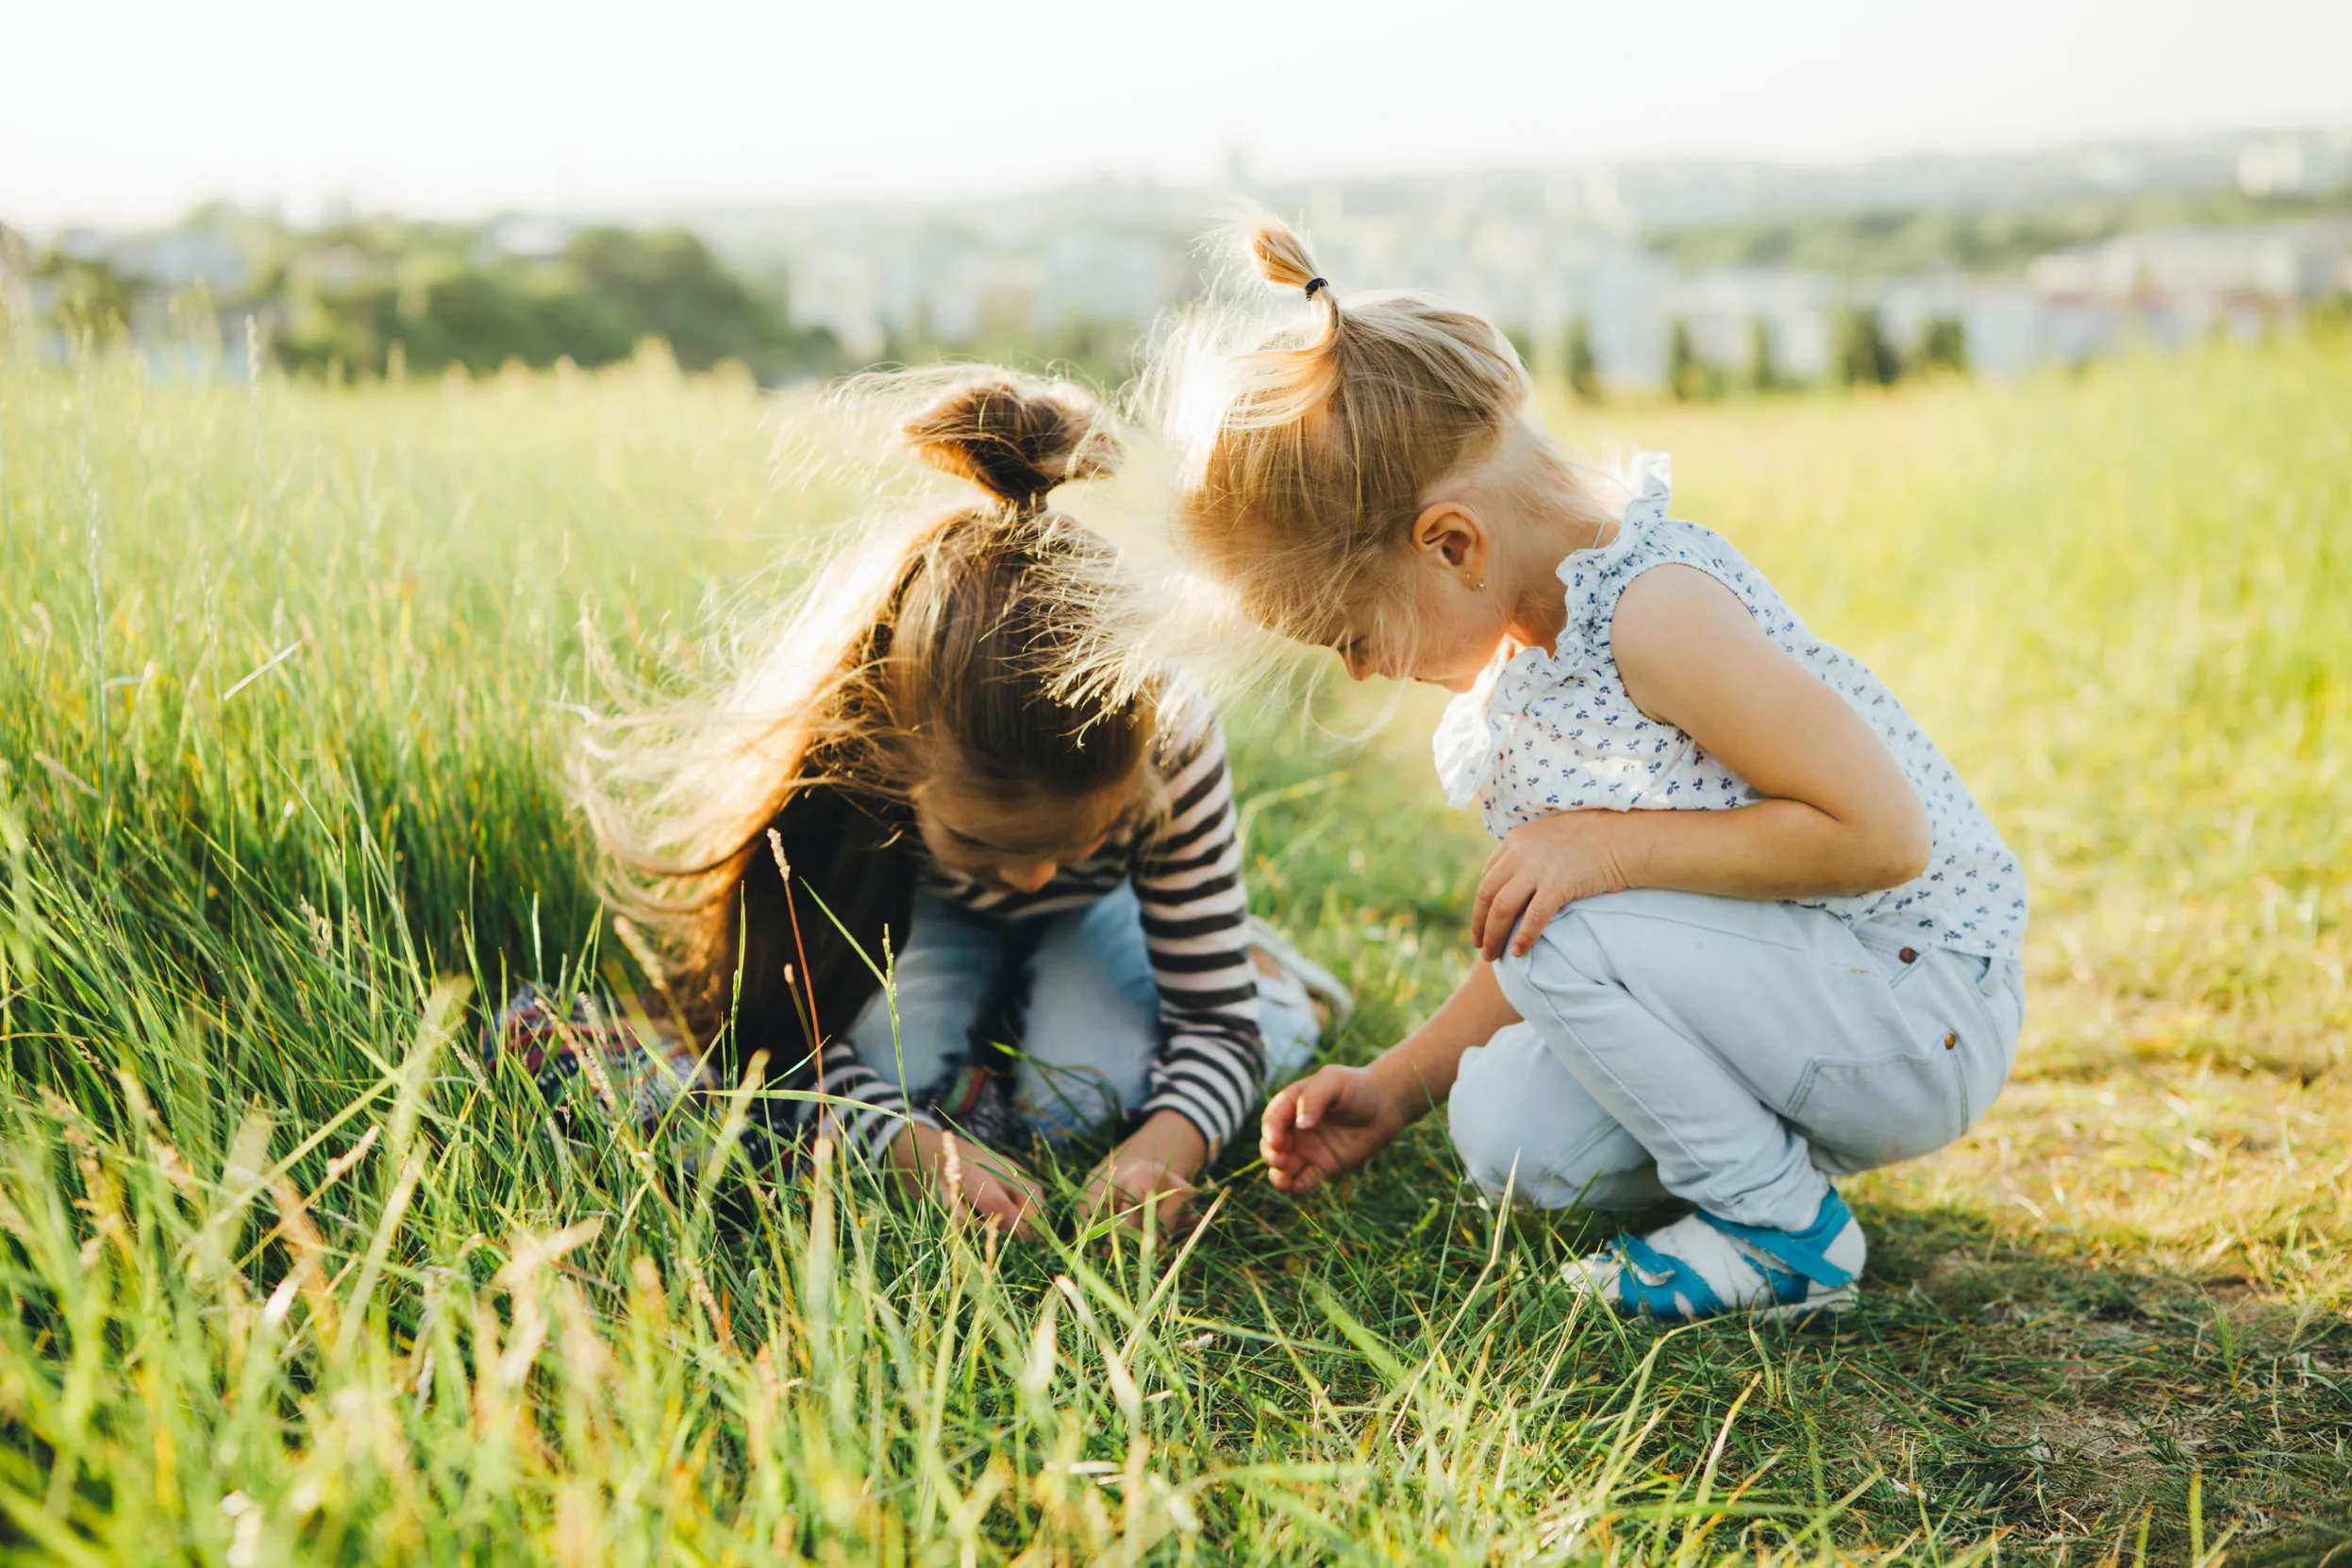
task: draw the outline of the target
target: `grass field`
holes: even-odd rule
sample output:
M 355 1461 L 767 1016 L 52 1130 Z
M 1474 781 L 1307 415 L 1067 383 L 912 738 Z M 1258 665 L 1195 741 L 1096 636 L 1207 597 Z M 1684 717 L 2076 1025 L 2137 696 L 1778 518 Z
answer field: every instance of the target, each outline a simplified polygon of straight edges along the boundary
M 1932 385 L 1883 398 L 1562 412 L 1569 434 L 1674 449 L 1679 512 L 1723 528 L 1819 628 L 1868 659 L 1922 714 L 2025 857 L 2036 896 L 2028 1030 L 2010 1089 L 1960 1146 L 1848 1187 L 1876 1240 L 1865 1304 L 1831 1334 L 1706 1325 L 1661 1337 L 1574 1309 L 1555 1271 L 1600 1227 L 1493 1209 L 1460 1184 L 1437 1119 L 1371 1169 L 1293 1207 L 1234 1159 L 1193 1243 L 992 1245 L 881 1201 L 854 1170 L 778 1190 L 728 1167 L 708 1135 L 562 1137 L 521 1076 L 484 1077 L 466 1048 L 485 993 L 613 959 L 555 785 L 592 637 L 641 673 L 682 669 L 711 619 L 769 591 L 861 502 L 857 471 L 825 463 L 828 428 L 729 379 L 684 381 L 654 361 L 605 375 L 368 389 L 152 385 L 119 362 L 59 371 L 0 356 L 0 1553 L 20 1560 L 745 1562 L 2316 1561 L 2352 1542 L 2352 340 L 2123 364 L 2012 388 Z M 1380 734 L 1343 744 L 1279 714 L 1235 714 L 1256 900 L 1356 983 L 1364 1005 L 1335 1050 L 1366 1057 L 1429 1008 L 1458 971 L 1479 834 L 1443 809 L 1425 759 L 1426 703 L 1410 696 Z

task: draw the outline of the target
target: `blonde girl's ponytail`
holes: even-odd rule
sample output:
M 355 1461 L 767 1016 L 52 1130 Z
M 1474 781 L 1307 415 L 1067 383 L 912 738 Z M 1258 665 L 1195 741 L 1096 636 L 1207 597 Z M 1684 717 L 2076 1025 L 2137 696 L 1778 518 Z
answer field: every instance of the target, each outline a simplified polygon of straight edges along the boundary
M 1246 240 L 1261 275 L 1269 282 L 1277 286 L 1307 290 L 1319 279 L 1317 269 L 1302 238 L 1278 219 L 1263 214 L 1250 225 Z
M 1307 341 L 1262 348 L 1237 366 L 1239 383 L 1230 419 L 1259 427 L 1293 422 L 1328 400 L 1341 387 L 1343 319 L 1338 294 L 1319 272 L 1304 240 L 1279 219 L 1261 214 L 1247 227 L 1245 243 L 1260 275 L 1273 286 L 1303 291 L 1309 306 L 1319 308 L 1319 330 Z

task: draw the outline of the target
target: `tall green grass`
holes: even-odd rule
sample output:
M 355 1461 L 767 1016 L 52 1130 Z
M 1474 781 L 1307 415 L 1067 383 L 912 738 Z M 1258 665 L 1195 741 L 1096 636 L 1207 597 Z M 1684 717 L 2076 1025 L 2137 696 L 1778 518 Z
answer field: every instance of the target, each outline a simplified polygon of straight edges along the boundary
M 1999 1184 L 2048 1197 L 1986 1140 L 2069 1139 L 2087 1124 L 2043 1090 L 2188 1094 L 2224 1069 L 2330 1131 L 2343 1114 L 2348 631 L 2351 349 L 2326 343 L 2138 366 L 2004 391 L 1946 387 L 1885 400 L 1620 416 L 1683 453 L 1683 511 L 1722 526 L 1919 707 L 2025 851 L 2038 885 L 2037 1006 L 2022 1121 L 1857 1192 L 1882 1245 L 1869 1305 L 1834 1336 L 1708 1326 L 1661 1338 L 1578 1309 L 1555 1270 L 1599 1231 L 1504 1214 L 1460 1187 L 1435 1123 L 1330 1196 L 1293 1207 L 1229 1159 L 1197 1238 L 995 1243 L 896 1206 L 833 1158 L 789 1184 L 741 1169 L 708 1123 L 644 1142 L 472 1057 L 480 1008 L 525 976 L 567 981 L 612 958 L 556 783 L 592 641 L 641 675 L 691 668 L 703 635 L 858 518 L 868 490 L 813 412 L 646 360 L 613 374 L 372 388 L 156 383 L 130 361 L 0 362 L 0 1548 L 38 1559 L 997 1561 L 1980 1560 L 2023 1551 L 2164 1560 L 2323 1540 L 2344 1491 L 2344 1164 L 2317 1150 L 2256 1192 L 2080 1155 L 2093 1193 L 2161 1181 L 2265 1251 L 2243 1309 L 2198 1293 L 2200 1248 L 2123 1200 L 2098 1225 L 2027 1226 Z M 1237 715 L 1256 896 L 1364 993 L 1340 1053 L 1361 1057 L 1407 1027 L 1458 973 L 1475 830 L 1438 810 L 1412 727 L 1342 746 L 1276 715 Z M 2087 1458 L 2035 1411 L 2084 1411 L 2070 1358 L 2142 1403 L 2149 1378 L 2218 1390 L 2199 1434 Z

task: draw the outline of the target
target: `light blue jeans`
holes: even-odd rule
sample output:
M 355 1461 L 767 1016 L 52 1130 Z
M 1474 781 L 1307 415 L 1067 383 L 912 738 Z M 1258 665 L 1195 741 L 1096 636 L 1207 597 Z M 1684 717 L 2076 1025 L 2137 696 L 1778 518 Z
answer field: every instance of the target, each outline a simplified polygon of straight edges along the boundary
M 886 997 L 876 994 L 849 1031 L 849 1043 L 865 1064 L 918 1099 L 942 1089 L 973 1059 L 973 1037 L 985 1010 L 1014 1002 L 1023 1017 L 1015 1063 L 1016 1104 L 1035 1132 L 1052 1138 L 1098 1133 L 1142 1104 L 1163 1038 L 1159 995 L 1133 887 L 1124 884 L 1088 907 L 1015 923 L 959 909 L 924 892 L 916 895 L 905 944 L 895 955 L 896 1028 Z M 1260 1024 L 1271 1077 L 1277 1080 L 1302 1068 L 1314 1052 L 1320 1029 L 1312 1011 L 1260 985 Z
M 1557 915 L 1527 956 L 1496 964 L 1500 987 L 1523 1020 L 1465 1055 L 1448 1105 L 1452 1137 L 1473 1180 L 1543 1207 L 1641 1208 L 1673 1195 L 1739 1223 L 1797 1230 L 1813 1221 L 1830 1177 L 1922 1155 L 1956 1142 L 1991 1104 L 2008 1076 L 2023 1022 L 2021 966 L 1915 944 L 1892 922 L 1851 927 L 1827 912 L 1789 904 L 1641 890 L 1581 901 Z

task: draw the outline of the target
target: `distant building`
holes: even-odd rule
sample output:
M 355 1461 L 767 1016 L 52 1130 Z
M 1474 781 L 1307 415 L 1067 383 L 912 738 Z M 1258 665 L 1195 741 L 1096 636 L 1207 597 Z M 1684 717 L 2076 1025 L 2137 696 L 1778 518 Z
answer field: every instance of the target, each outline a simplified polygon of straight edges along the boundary
M 884 353 L 887 336 L 880 309 L 878 274 L 870 255 L 836 249 L 820 249 L 798 253 L 787 265 L 790 278 L 790 309 L 797 324 L 826 328 L 853 358 L 872 360 Z
M 1161 234 L 1150 230 L 1123 227 L 1059 232 L 1044 237 L 1039 247 L 1037 287 L 1037 326 L 1049 330 L 1084 323 L 1142 327 L 1193 291 L 1195 277 Z
M 1835 314 L 1847 293 L 1840 281 L 1821 274 L 1779 269 L 1717 269 L 1678 281 L 1664 296 L 1665 309 L 1687 325 L 1694 350 L 1703 360 L 1747 375 L 1756 371 L 1757 334 L 1761 331 L 1771 371 L 1779 378 L 1811 380 L 1829 373 Z
M 2351 286 L 2352 219 L 2238 228 L 2174 228 L 2132 234 L 2043 257 L 2028 267 L 2027 280 L 2045 292 L 2092 295 L 2117 300 L 2245 295 L 2306 303 Z
M 112 245 L 105 254 L 116 272 L 167 295 L 201 287 L 222 300 L 242 292 L 252 279 L 253 265 L 233 235 L 213 227 L 182 228 L 130 239 Z
M 2237 162 L 2237 184 L 2244 192 L 2254 196 L 2307 194 L 2339 190 L 2352 184 L 2352 127 L 2330 132 L 2294 132 L 2251 139 L 2241 147 Z
M 475 264 L 486 264 L 501 259 L 551 260 L 560 258 L 582 225 L 572 220 L 554 216 L 511 212 L 491 220 L 478 230 L 473 250 Z
M 1999 379 L 2023 375 L 2046 361 L 2045 309 L 2043 299 L 2020 279 L 1995 279 L 1973 281 L 1963 294 L 1957 313 L 1972 374 Z
M 2040 258 L 2027 268 L 2027 284 L 2043 300 L 2049 318 L 2045 347 L 2049 357 L 2070 363 L 2137 345 L 2174 349 L 2220 330 L 2245 339 L 2290 323 L 2313 302 L 2352 290 L 2352 219 L 2236 228 L 2176 228 L 2127 235 Z

